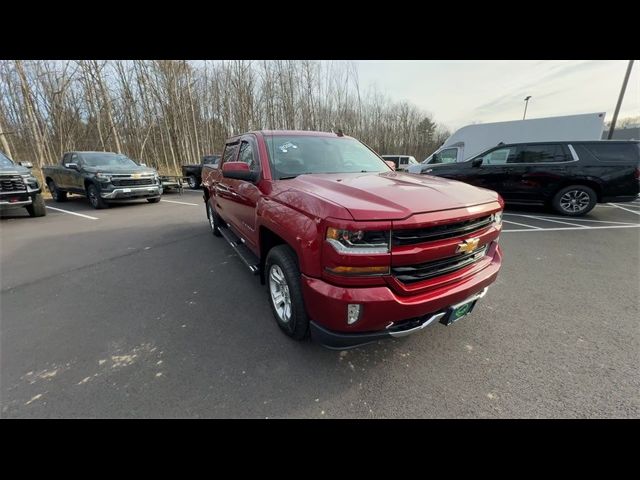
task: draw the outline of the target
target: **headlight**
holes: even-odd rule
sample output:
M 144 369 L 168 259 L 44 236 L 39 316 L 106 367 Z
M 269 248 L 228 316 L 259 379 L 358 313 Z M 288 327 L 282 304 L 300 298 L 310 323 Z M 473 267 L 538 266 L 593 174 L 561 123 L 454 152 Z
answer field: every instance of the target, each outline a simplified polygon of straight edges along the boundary
M 353 231 L 329 227 L 327 230 L 326 239 L 338 252 L 352 254 L 370 254 L 389 253 L 389 245 L 390 233 L 387 231 L 373 231 L 359 230 Z
M 97 173 L 96 174 L 96 178 L 103 182 L 110 182 L 111 180 L 111 176 L 107 174 L 99 172 Z
M 24 180 L 25 183 L 31 186 L 37 186 L 38 182 L 36 178 L 30 173 L 26 174 L 22 174 L 21 176 Z
M 494 223 L 496 226 L 500 226 L 502 223 L 502 217 L 503 213 L 504 212 L 500 211 L 493 214 L 493 219 Z

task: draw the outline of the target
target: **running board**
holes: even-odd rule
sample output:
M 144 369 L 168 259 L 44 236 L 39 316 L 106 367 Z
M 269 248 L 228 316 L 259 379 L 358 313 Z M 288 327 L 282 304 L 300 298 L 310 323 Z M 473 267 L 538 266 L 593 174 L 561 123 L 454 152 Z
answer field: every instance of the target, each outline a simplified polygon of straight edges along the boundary
M 241 238 L 236 235 L 228 228 L 218 228 L 223 237 L 235 251 L 249 269 L 254 275 L 259 273 L 259 260 L 256 256 L 244 243 Z

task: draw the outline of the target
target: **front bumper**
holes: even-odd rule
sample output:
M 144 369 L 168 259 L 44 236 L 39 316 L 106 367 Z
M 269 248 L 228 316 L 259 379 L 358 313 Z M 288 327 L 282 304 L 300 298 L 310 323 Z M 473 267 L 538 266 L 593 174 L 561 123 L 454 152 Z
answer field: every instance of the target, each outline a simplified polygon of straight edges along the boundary
M 22 208 L 28 206 L 32 204 L 32 197 L 38 194 L 39 190 L 35 191 L 26 191 L 14 193 L 8 193 L 0 195 L 0 210 L 3 211 L 9 210 L 17 208 Z
M 148 185 L 150 186 L 136 187 L 119 187 L 109 191 L 103 191 L 99 194 L 103 199 L 112 200 L 121 200 L 136 198 L 150 198 L 160 196 L 163 192 L 162 186 L 154 185 Z
M 487 287 L 496 280 L 503 255 L 497 243 L 491 250 L 491 258 L 488 266 L 462 281 L 412 295 L 400 295 L 386 286 L 359 288 L 338 287 L 317 279 L 302 275 L 303 294 L 307 311 L 311 320 L 311 335 L 320 343 L 330 348 L 346 348 L 394 336 L 404 336 L 419 331 L 443 317 L 448 308 L 484 292 Z M 362 309 L 360 319 L 350 326 L 346 323 L 347 304 L 360 304 Z

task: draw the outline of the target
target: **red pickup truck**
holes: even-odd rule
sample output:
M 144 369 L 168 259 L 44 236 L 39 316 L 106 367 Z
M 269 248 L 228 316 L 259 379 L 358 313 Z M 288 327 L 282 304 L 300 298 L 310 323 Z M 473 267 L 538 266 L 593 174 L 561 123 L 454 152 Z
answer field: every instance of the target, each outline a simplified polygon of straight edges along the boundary
M 269 304 L 279 327 L 292 338 L 301 339 L 308 335 L 327 347 L 341 349 L 375 341 L 382 338 L 406 336 L 438 321 L 448 325 L 469 313 L 498 275 L 502 255 L 498 243 L 504 202 L 495 192 L 447 179 L 394 172 L 374 151 L 355 139 L 341 134 L 303 131 L 256 131 L 233 137 L 226 142 L 220 168 L 203 168 L 204 201 L 212 233 L 226 239 L 254 274 L 258 274 L 267 285 Z

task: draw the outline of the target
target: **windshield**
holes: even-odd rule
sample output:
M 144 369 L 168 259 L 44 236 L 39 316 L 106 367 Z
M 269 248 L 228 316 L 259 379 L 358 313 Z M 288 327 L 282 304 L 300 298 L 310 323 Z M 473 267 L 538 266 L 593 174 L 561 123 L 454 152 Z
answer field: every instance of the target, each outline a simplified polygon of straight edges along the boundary
M 5 167 L 9 167 L 14 166 L 14 163 L 6 156 L 1 152 L 0 153 L 0 166 Z
M 137 167 L 138 165 L 132 160 L 124 155 L 111 153 L 96 153 L 82 153 L 81 156 L 86 166 L 114 166 Z
M 299 136 L 271 136 L 266 139 L 270 156 L 270 165 L 274 179 L 292 178 L 302 174 L 337 173 L 387 172 L 392 170 L 378 156 L 357 140 L 343 137 Z

